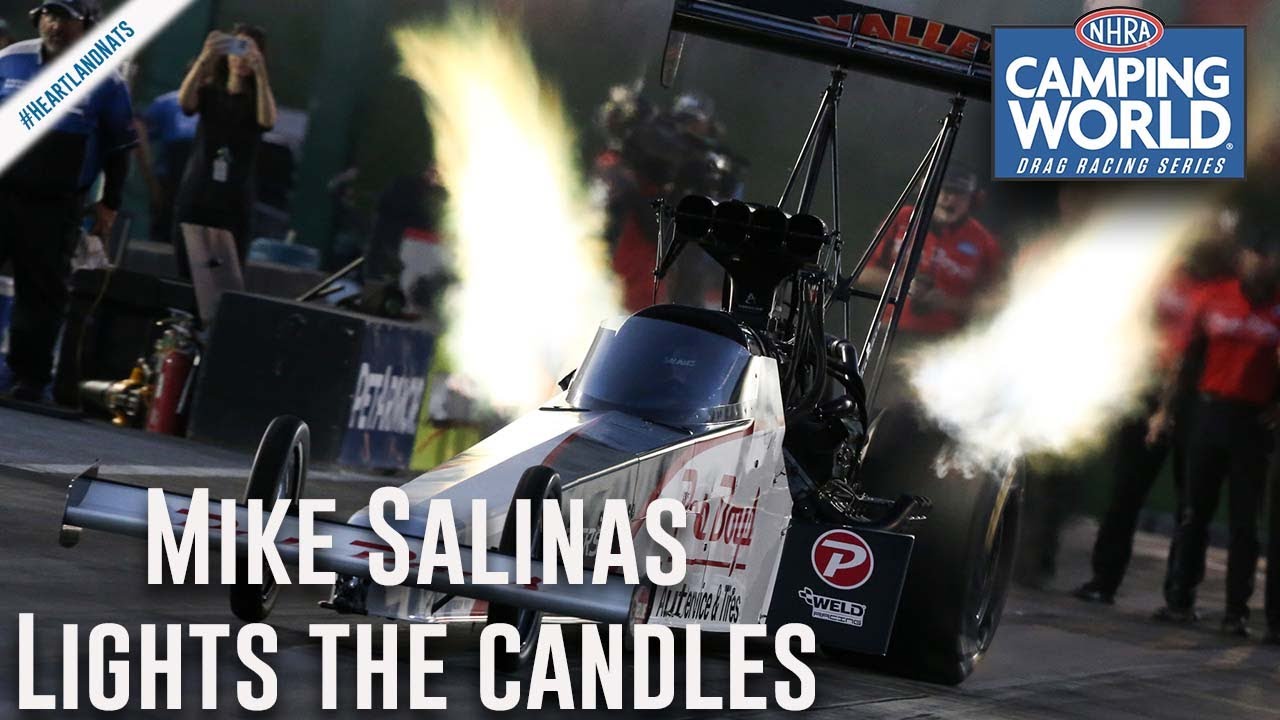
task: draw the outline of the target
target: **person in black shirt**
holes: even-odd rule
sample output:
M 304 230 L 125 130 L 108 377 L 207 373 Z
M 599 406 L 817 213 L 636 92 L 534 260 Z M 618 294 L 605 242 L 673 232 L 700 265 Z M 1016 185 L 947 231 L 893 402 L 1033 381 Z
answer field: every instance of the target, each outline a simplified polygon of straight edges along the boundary
M 179 224 L 186 223 L 225 229 L 233 233 L 242 262 L 247 251 L 250 215 L 254 197 L 254 179 L 257 153 L 262 134 L 276 123 L 276 108 L 263 57 L 265 34 L 260 28 L 237 23 L 230 35 L 216 30 L 210 33 L 201 52 L 180 86 L 178 100 L 184 113 L 201 115 L 193 148 L 182 178 L 175 203 L 173 236 L 180 275 L 190 277 L 190 269 Z
M 114 71 L 92 90 L 79 92 L 72 100 L 79 109 L 62 117 L 0 177 L 0 263 L 13 262 L 15 301 L 10 328 L 10 347 L 6 362 L 13 376 L 12 397 L 20 401 L 40 402 L 52 374 L 54 346 L 63 322 L 69 291 L 70 259 L 79 236 L 83 195 L 82 179 L 87 166 L 103 172 L 104 182 L 101 201 L 93 205 L 93 234 L 107 238 L 120 206 L 131 148 L 136 144 L 131 101 L 125 81 Z M 0 50 L 0 103 L 12 98 L 97 23 L 101 10 L 96 0 L 46 0 L 29 13 L 41 37 L 12 44 Z

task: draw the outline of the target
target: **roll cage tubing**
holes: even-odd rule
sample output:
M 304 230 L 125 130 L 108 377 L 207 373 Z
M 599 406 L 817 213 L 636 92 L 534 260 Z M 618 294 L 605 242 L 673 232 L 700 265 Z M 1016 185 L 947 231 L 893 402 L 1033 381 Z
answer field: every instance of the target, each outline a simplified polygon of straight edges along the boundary
M 967 95 L 989 101 L 991 89 L 990 40 L 987 34 L 840 0 L 676 0 L 661 74 L 665 85 L 670 85 L 688 32 L 836 65 L 777 205 L 784 210 L 799 186 L 793 212 L 808 214 L 816 194 L 828 147 L 831 151 L 830 166 L 833 217 L 829 245 L 824 245 L 817 259 L 828 291 L 824 311 L 835 301 L 843 302 L 844 337 L 853 336 L 849 304 L 853 298 L 875 300 L 877 305 L 857 360 L 867 390 L 866 404 L 873 406 L 904 307 L 921 260 L 925 239 L 962 119 Z M 854 268 L 847 276 L 841 276 L 840 185 L 837 117 L 847 71 L 851 67 L 915 84 L 955 92 L 935 138 Z M 885 284 L 878 294 L 854 287 L 915 188 L 905 239 L 894 254 Z M 659 268 L 669 268 L 681 244 L 677 238 L 664 253 L 661 230 L 671 215 L 667 208 L 659 208 Z M 929 50 L 909 36 L 914 27 L 935 41 Z M 889 37 L 875 29 L 893 27 Z

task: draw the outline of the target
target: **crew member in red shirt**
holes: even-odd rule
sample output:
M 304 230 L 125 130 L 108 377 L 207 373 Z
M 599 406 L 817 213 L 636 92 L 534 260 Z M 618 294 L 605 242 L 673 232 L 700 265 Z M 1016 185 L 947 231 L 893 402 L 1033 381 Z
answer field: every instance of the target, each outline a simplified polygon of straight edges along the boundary
M 1236 277 L 1211 285 L 1198 294 L 1178 346 L 1184 362 L 1199 344 L 1203 349 L 1203 366 L 1200 370 L 1187 438 L 1185 507 L 1171 547 L 1165 590 L 1166 606 L 1157 611 L 1155 619 L 1182 623 L 1196 621 L 1195 592 L 1203 578 L 1208 528 L 1217 508 L 1224 480 L 1229 487 L 1229 548 L 1226 607 L 1222 623 L 1223 633 L 1247 637 L 1248 601 L 1252 593 L 1259 548 L 1257 533 L 1258 509 L 1262 499 L 1271 435 L 1264 421 L 1280 390 L 1280 296 L 1278 292 L 1276 251 L 1257 242 L 1239 249 Z M 1160 407 L 1151 418 L 1149 438 L 1153 441 L 1170 431 L 1172 391 L 1165 393 Z
M 1268 518 L 1267 570 L 1265 585 L 1265 615 L 1268 629 L 1262 642 L 1273 645 L 1280 645 L 1280 457 L 1275 457 L 1270 472 L 1270 480 Z M 1276 429 L 1273 414 L 1272 428 L 1273 434 Z M 1280 349 L 1276 360 L 1280 364 Z
M 916 274 L 898 326 L 899 334 L 936 337 L 958 330 L 967 323 L 981 294 L 997 280 L 1003 263 L 1003 254 L 999 244 L 989 231 L 971 214 L 978 194 L 978 179 L 975 172 L 957 167 L 945 178 L 939 194 Z M 861 284 L 875 291 L 882 289 L 907 232 L 912 206 L 901 209 L 863 274 Z
M 1120 424 L 1113 435 L 1110 451 L 1113 476 L 1110 504 L 1101 519 L 1092 553 L 1092 578 L 1072 592 L 1080 600 L 1112 604 L 1130 561 L 1139 514 L 1167 459 L 1170 463 L 1177 497 L 1181 498 L 1185 489 L 1184 456 L 1187 412 L 1190 393 L 1180 386 L 1177 399 L 1174 403 L 1176 423 L 1173 431 L 1151 443 L 1147 442 L 1149 415 L 1159 407 L 1160 393 L 1154 390 L 1142 401 L 1143 408 Z M 1234 229 L 1235 212 L 1224 211 L 1210 235 L 1192 247 L 1183 262 L 1155 298 L 1155 324 L 1162 339 L 1154 372 L 1163 381 L 1167 381 L 1181 357 L 1180 339 L 1199 294 L 1212 284 L 1221 282 L 1233 272 L 1235 246 L 1230 234 Z

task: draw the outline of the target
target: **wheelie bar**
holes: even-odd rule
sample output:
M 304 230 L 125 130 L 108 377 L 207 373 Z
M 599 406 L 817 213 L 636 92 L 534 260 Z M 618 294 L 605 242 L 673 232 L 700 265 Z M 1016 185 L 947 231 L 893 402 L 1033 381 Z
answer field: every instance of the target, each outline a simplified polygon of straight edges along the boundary
M 553 584 L 542 582 L 542 562 L 531 560 L 531 572 L 536 581 L 527 585 L 450 583 L 444 570 L 435 571 L 430 583 L 417 583 L 417 567 L 411 568 L 406 585 L 416 585 L 436 591 L 560 615 L 607 623 L 626 623 L 630 617 L 633 593 L 638 586 L 628 586 L 620 576 L 609 575 L 608 583 L 575 585 L 563 582 Z M 67 548 L 77 544 L 82 527 L 146 539 L 148 531 L 147 488 L 97 477 L 97 465 L 74 477 L 68 489 L 60 541 Z M 316 519 L 312 534 L 330 536 L 332 547 L 314 550 L 314 565 L 317 570 L 370 579 L 369 550 L 391 552 L 384 540 L 369 528 Z M 286 516 L 274 543 L 284 563 L 297 565 L 299 528 L 296 516 Z M 184 527 L 191 508 L 192 497 L 180 493 L 164 492 L 172 527 Z M 491 551 L 486 553 L 486 569 L 515 577 L 516 557 Z M 210 499 L 208 508 L 210 523 L 209 542 L 215 549 L 219 547 L 221 504 Z M 248 507 L 236 505 L 236 528 L 247 527 Z M 471 568 L 472 548 L 463 545 L 460 550 L 462 568 Z M 404 535 L 410 549 L 421 549 L 422 539 Z M 236 542 L 242 548 L 248 545 L 243 534 Z

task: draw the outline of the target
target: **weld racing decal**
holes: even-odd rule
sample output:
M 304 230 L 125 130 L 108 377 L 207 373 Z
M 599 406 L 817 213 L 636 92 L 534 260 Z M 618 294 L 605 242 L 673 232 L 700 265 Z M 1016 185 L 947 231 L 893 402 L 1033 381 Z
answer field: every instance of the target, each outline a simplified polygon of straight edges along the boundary
M 798 595 L 812 610 L 813 619 L 838 623 L 855 627 L 862 627 L 864 617 L 866 613 L 866 605 L 838 598 L 816 594 L 807 586 L 798 591 Z

